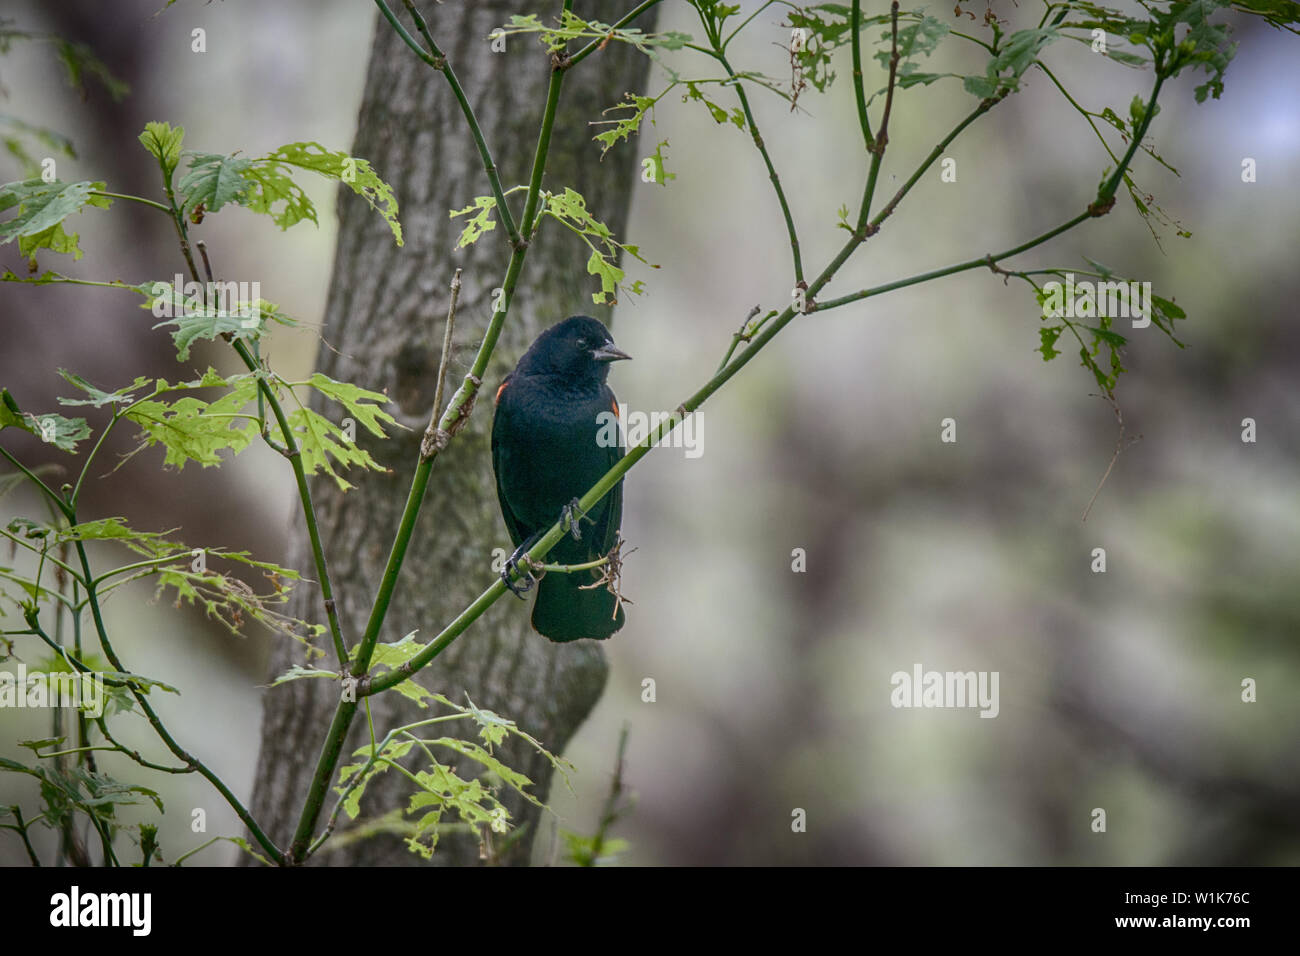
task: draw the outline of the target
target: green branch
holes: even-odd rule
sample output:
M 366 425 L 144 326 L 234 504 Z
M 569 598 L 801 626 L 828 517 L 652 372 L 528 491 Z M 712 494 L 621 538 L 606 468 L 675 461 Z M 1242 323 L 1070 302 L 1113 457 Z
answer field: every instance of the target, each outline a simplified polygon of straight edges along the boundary
M 1113 174 L 1099 192 L 1097 202 L 1101 204 L 1112 201 L 1127 169 L 1147 132 L 1154 117 L 1156 103 L 1166 76 L 1157 66 L 1156 80 L 1140 125 L 1134 133 L 1128 149 Z
M 889 76 L 885 101 L 879 133 L 867 148 L 873 155 L 860 207 L 856 232 L 864 239 L 869 235 L 868 220 L 880 169 L 888 142 L 888 127 L 896 84 L 897 67 L 900 57 L 897 45 L 899 5 L 898 0 L 891 2 L 891 52 L 889 60 Z
M 860 0 L 852 0 L 850 26 L 855 97 L 859 123 L 864 139 L 865 148 L 870 152 L 873 148 L 874 142 L 868 113 L 864 87 L 864 78 L 861 55 L 861 23 Z
M 826 311 L 873 296 L 981 267 L 993 267 L 997 262 L 1033 248 L 1097 215 L 1091 206 L 1086 211 L 1034 239 L 1000 253 L 987 255 L 942 268 L 884 284 L 812 305 L 809 311 Z
M 522 222 L 524 239 L 531 242 L 537 225 L 537 209 L 545 168 L 564 72 L 563 67 L 564 57 L 561 53 L 552 56 L 552 68 L 548 84 L 548 91 L 539 138 L 537 142 Z M 564 11 L 570 10 L 572 0 L 564 0 Z

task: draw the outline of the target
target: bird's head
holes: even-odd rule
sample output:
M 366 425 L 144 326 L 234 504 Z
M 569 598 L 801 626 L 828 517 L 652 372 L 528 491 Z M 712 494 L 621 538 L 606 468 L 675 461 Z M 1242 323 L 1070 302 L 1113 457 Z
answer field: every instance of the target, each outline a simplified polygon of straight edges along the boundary
M 520 370 L 530 374 L 548 374 L 562 376 L 571 380 L 589 378 L 604 382 L 611 362 L 632 358 L 617 347 L 606 327 L 594 318 L 579 315 L 563 320 L 541 334 L 520 363 Z

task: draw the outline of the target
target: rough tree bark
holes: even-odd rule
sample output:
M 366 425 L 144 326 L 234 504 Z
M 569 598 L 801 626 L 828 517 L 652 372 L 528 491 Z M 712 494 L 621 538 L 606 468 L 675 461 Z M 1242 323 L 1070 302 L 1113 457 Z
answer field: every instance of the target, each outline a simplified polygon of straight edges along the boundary
M 353 645 L 361 634 L 406 497 L 420 437 L 430 414 L 452 271 L 464 268 L 448 395 L 473 360 L 510 253 L 500 227 L 466 250 L 454 249 L 461 225 L 447 213 L 490 191 L 476 150 L 444 77 L 417 59 L 381 18 L 377 20 L 353 154 L 367 158 L 396 191 L 407 244 L 398 249 L 383 221 L 348 191 L 341 192 L 339 238 L 317 367 L 330 377 L 388 391 L 412 431 L 380 443 L 358 434 L 358 441 L 392 470 L 388 475 L 349 476 L 359 487 L 342 496 L 327 479 L 312 487 L 346 638 Z M 428 641 L 489 582 L 492 548 L 510 545 L 496 503 L 488 443 L 494 386 L 541 329 L 576 311 L 606 316 L 592 306 L 583 245 L 567 231 L 550 222 L 532 247 L 472 423 L 439 458 L 381 640 L 390 642 L 415 629 Z M 608 668 L 601 647 L 589 641 L 555 646 L 531 631 L 525 607 L 507 595 L 418 678 L 428 687 L 508 716 L 554 751 L 560 752 L 603 691 Z M 506 188 L 527 181 L 549 74 L 548 55 L 535 37 L 510 37 L 505 52 L 492 53 L 487 35 L 512 13 L 540 11 L 537 3 L 420 4 L 433 34 L 455 68 L 492 149 Z M 565 78 L 544 186 L 573 185 L 617 235 L 624 235 L 636 163 L 633 149 L 615 150 L 601 163 L 588 123 L 628 91 L 643 88 L 648 62 L 634 50 L 615 43 L 581 63 Z M 258 772 L 251 809 L 276 842 L 287 847 L 339 689 L 325 681 L 296 681 L 267 692 Z M 408 864 L 418 861 L 395 835 L 353 841 L 321 857 L 329 864 Z M 392 772 L 370 783 L 362 807 L 369 819 L 405 804 L 410 785 Z M 508 793 L 504 802 L 527 833 L 504 854 L 500 862 L 527 863 L 539 820 L 535 808 Z M 505 762 L 529 775 L 543 800 L 550 788 L 551 768 L 539 755 L 513 743 L 499 751 Z M 391 692 L 371 701 L 377 731 L 426 714 Z M 470 838 L 449 836 L 440 841 L 435 862 L 464 864 L 478 861 L 478 846 Z M 294 614 L 323 622 L 319 589 L 304 583 L 295 596 Z M 629 9 L 624 0 L 580 3 L 580 14 L 610 23 Z M 310 573 L 312 563 L 300 514 L 290 542 L 290 564 Z M 301 649 L 285 641 L 273 650 L 271 672 L 280 673 L 302 657 Z M 354 724 L 344 755 L 367 739 L 363 711 Z

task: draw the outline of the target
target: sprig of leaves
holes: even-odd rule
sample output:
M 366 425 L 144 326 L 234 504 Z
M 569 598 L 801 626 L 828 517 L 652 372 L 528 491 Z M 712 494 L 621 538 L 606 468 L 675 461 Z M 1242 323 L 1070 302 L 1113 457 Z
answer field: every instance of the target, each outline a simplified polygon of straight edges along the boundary
M 621 288 L 632 294 L 641 294 L 645 284 L 640 280 L 624 285 L 626 271 L 618 265 L 619 253 L 624 252 L 655 269 L 660 267 L 650 263 L 640 255 L 639 246 L 621 242 L 613 237 L 612 231 L 602 222 L 594 218 L 587 209 L 585 198 L 567 186 L 562 193 L 543 192 L 543 214 L 559 222 L 581 237 L 591 250 L 587 265 L 587 272 L 598 277 L 601 283 L 601 291 L 592 294 L 593 303 L 614 305 L 617 301 L 617 291 Z
M 181 212 L 197 219 L 198 213 L 215 213 L 228 204 L 239 205 L 270 218 L 282 230 L 305 220 L 318 225 L 317 209 L 293 175 L 295 170 L 309 171 L 349 187 L 386 220 L 399 247 L 403 242 L 395 194 L 365 159 L 339 151 L 331 151 L 313 141 L 288 143 L 259 158 L 243 157 L 238 151 L 228 154 L 181 150 L 185 129 L 151 121 L 140 138 L 142 145 L 159 160 L 167 187 L 182 158 L 188 158 L 187 171 L 177 186 Z
M 503 36 L 535 34 L 550 53 L 558 53 L 572 40 L 596 40 L 625 43 L 634 47 L 643 54 L 654 57 L 656 50 L 679 50 L 693 39 L 689 34 L 676 31 L 667 31 L 660 33 L 647 33 L 635 28 L 616 28 L 597 20 L 587 20 L 567 9 L 562 11 L 558 25 L 545 25 L 538 15 L 512 15 L 506 24 L 492 33 Z
M 620 253 L 627 253 L 652 268 L 660 268 L 641 257 L 639 246 L 619 241 L 605 224 L 594 217 L 587 208 L 585 197 L 568 186 L 561 193 L 542 191 L 539 215 L 552 218 L 582 238 L 592 252 L 587 263 L 587 272 L 599 278 L 601 290 L 592 294 L 594 303 L 615 304 L 619 288 L 638 296 L 645 289 L 641 280 L 625 284 L 626 272 L 619 264 Z M 496 222 L 493 216 L 497 201 L 491 196 L 478 196 L 467 206 L 450 212 L 451 218 L 468 217 L 457 243 L 458 247 L 470 245 L 495 228 Z M 663 147 L 667 143 L 660 143 L 651 157 L 658 173 L 662 173 Z
M 1129 340 L 1115 330 L 1116 312 L 1127 311 L 1131 317 L 1138 317 L 1133 295 L 1135 289 L 1141 291 L 1141 284 L 1134 280 L 1120 277 L 1104 265 L 1089 259 L 1090 270 L 1067 271 L 1063 269 L 1037 270 L 1033 273 L 1010 273 L 1029 282 L 1035 290 L 1035 299 L 1044 323 L 1039 329 L 1039 351 L 1047 362 L 1063 353 L 1057 348 L 1058 340 L 1067 332 L 1073 336 L 1079 345 L 1080 364 L 1091 372 L 1099 387 L 1108 395 L 1112 393 L 1125 369 L 1122 363 L 1122 350 Z M 1186 313 L 1172 300 L 1151 294 L 1149 316 L 1151 322 L 1181 348 L 1185 345 L 1178 339 L 1174 323 L 1186 319 Z M 1087 283 L 1069 310 L 1062 307 L 1076 276 L 1087 276 L 1099 281 Z M 1048 275 L 1054 277 L 1052 286 L 1035 282 L 1030 275 Z
M 458 827 L 468 827 L 485 843 L 489 833 L 507 834 L 510 829 L 510 814 L 497 795 L 505 786 L 535 806 L 546 807 L 530 790 L 533 782 L 524 774 L 506 765 L 493 751 L 509 736 L 519 737 L 538 750 L 566 780 L 568 764 L 545 749 L 535 738 L 519 729 L 515 723 L 469 701 L 463 706 L 407 680 L 396 688 L 424 707 L 436 702 L 447 713 L 393 729 L 380 743 L 359 747 L 353 754 L 366 759 L 340 767 L 335 791 L 340 797 L 338 810 L 357 820 L 367 784 L 380 774 L 397 768 L 416 788 L 406 807 L 407 823 L 398 829 L 405 833 L 408 849 L 426 859 L 432 855 L 450 816 Z M 396 643 L 378 645 L 371 666 L 386 669 L 398 667 L 423 650 L 412 632 Z M 467 719 L 476 725 L 480 742 L 446 735 L 426 739 L 416 735 L 420 728 Z M 472 778 L 461 775 L 437 753 L 447 751 L 478 766 L 478 774 Z M 322 676 L 320 672 L 297 668 L 276 682 Z M 401 763 L 413 754 L 422 758 L 423 765 L 409 770 Z

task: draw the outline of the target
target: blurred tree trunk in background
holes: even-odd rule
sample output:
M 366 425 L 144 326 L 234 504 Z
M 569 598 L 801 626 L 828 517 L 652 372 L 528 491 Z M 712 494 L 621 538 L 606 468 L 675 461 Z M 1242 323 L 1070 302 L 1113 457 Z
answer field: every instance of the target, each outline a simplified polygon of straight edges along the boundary
M 343 496 L 329 479 L 314 481 L 313 492 L 346 638 L 353 646 L 361 634 L 403 508 L 422 431 L 429 417 L 453 271 L 464 268 L 448 394 L 461 380 L 481 339 L 510 252 L 500 227 L 466 250 L 455 249 L 461 225 L 447 213 L 490 191 L 472 140 L 444 77 L 419 60 L 378 17 L 353 154 L 367 159 L 397 193 L 406 245 L 398 249 L 384 221 L 347 189 L 340 200 L 340 231 L 317 368 L 333 378 L 387 391 L 412 430 L 380 443 L 359 432 L 358 442 L 392 470 L 389 475 L 348 476 L 359 486 Z M 417 640 L 428 641 L 491 582 L 491 549 L 510 546 L 495 499 L 488 444 L 494 388 L 539 331 L 573 312 L 593 312 L 582 241 L 551 223 L 532 247 L 472 423 L 438 460 L 381 640 L 391 642 L 418 628 Z M 603 691 L 607 668 L 601 647 L 589 641 L 555 646 L 530 630 L 526 608 L 507 595 L 420 676 L 421 682 L 455 700 L 465 699 L 509 717 L 555 752 L 561 751 Z M 527 181 L 549 76 L 548 56 L 535 37 L 511 37 L 504 52 L 493 52 L 487 35 L 512 14 L 539 8 L 515 1 L 421 6 L 470 99 L 507 187 Z M 571 185 L 585 195 L 589 208 L 619 236 L 625 234 L 636 156 L 634 148 L 617 149 L 602 163 L 588 123 L 628 91 L 643 88 L 648 60 L 617 42 L 583 62 L 565 79 L 544 184 L 553 189 Z M 332 682 L 296 681 L 267 692 L 253 812 L 279 844 L 287 847 L 339 692 Z M 419 861 L 395 835 L 383 834 L 322 854 L 322 863 L 339 864 L 404 864 Z M 392 772 L 371 782 L 361 808 L 366 820 L 405 806 L 410 783 Z M 507 791 L 502 796 L 517 824 L 529 828 L 502 856 L 503 863 L 527 863 L 539 823 L 537 810 Z M 545 800 L 552 775 L 546 760 L 510 741 L 497 750 L 507 764 L 526 773 Z M 376 733 L 426 714 L 395 693 L 371 701 Z M 470 838 L 444 836 L 434 861 L 465 865 L 478 861 L 478 845 Z M 304 583 L 295 596 L 293 614 L 315 622 L 324 620 L 318 587 Z M 310 576 L 313 567 L 301 516 L 297 518 L 288 562 Z M 581 15 L 611 22 L 627 10 L 626 2 L 582 3 Z M 301 648 L 286 641 L 272 650 L 273 675 L 302 659 Z M 363 710 L 355 721 L 345 755 L 368 739 Z M 456 771 L 467 777 L 476 771 L 462 761 Z

